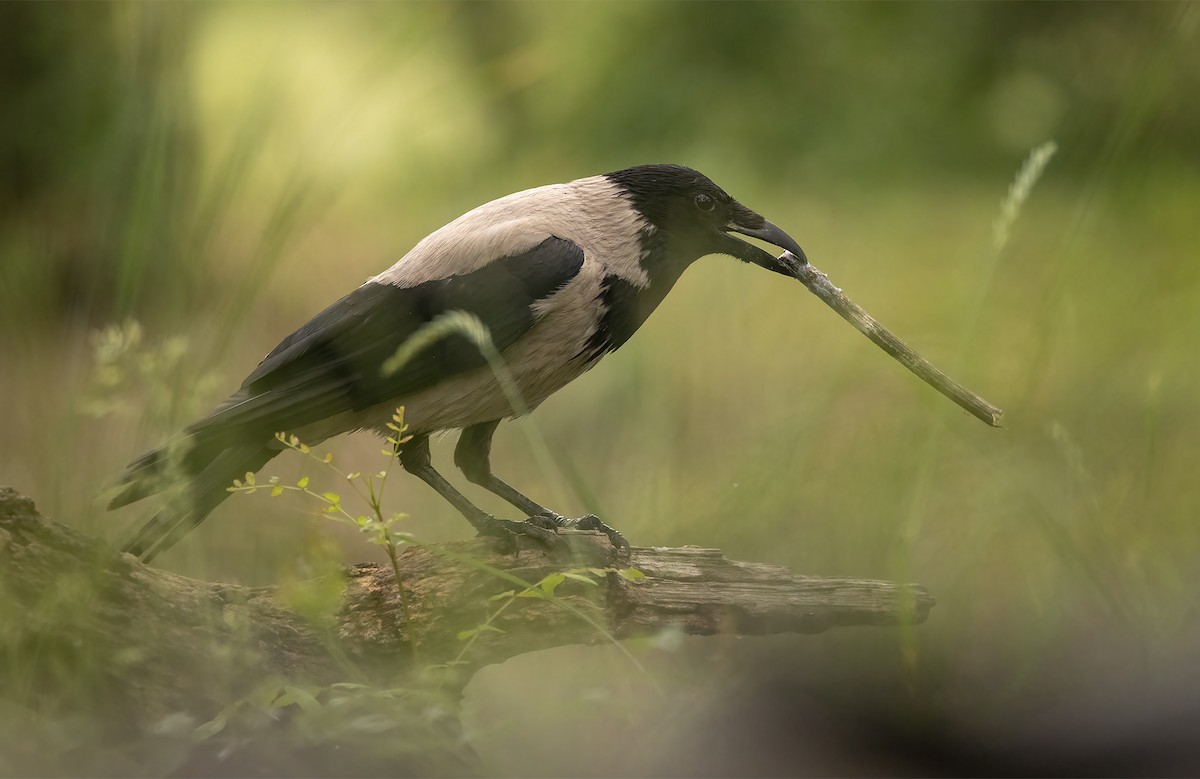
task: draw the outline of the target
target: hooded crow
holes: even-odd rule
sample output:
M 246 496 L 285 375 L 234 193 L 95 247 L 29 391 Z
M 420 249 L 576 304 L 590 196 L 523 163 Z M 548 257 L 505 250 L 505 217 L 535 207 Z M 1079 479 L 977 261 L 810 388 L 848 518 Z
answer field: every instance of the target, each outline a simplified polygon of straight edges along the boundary
M 222 502 L 233 479 L 258 470 L 283 449 L 275 434 L 284 430 L 311 444 L 348 431 L 370 430 L 386 435 L 395 409 L 401 405 L 412 437 L 398 451 L 402 466 L 446 498 L 480 533 L 507 538 L 522 532 L 553 544 L 557 527 L 598 528 L 622 547 L 625 539 L 592 516 L 570 521 L 530 499 L 491 473 L 490 444 L 498 423 L 517 414 L 477 347 L 462 336 L 450 336 L 413 356 L 398 372 L 386 375 L 380 366 L 423 325 L 448 312 L 465 311 L 485 323 L 529 410 L 625 343 L 656 308 L 689 264 L 707 254 L 723 254 L 791 276 L 786 263 L 731 233 L 754 237 L 787 250 L 803 262 L 804 254 L 793 239 L 695 170 L 675 165 L 646 165 L 508 195 L 472 210 L 423 239 L 398 262 L 324 310 L 274 348 L 228 399 L 186 428 L 177 442 L 141 456 L 125 470 L 109 508 L 121 507 L 165 488 L 181 475 L 187 488 L 136 533 L 124 549 L 148 561 L 171 546 Z M 462 429 L 453 458 L 468 480 L 496 494 L 529 517 L 522 522 L 499 519 L 478 508 L 431 466 L 428 441 L 431 433 Z

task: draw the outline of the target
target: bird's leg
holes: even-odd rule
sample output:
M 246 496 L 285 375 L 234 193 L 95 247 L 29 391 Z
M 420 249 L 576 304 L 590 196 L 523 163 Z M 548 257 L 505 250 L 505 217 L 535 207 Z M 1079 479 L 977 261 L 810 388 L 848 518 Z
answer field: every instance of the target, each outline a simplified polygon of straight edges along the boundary
M 555 527 L 585 530 L 596 530 L 602 532 L 618 550 L 628 551 L 631 547 L 620 532 L 604 523 L 592 513 L 576 519 L 568 519 L 538 504 L 493 474 L 490 463 L 490 450 L 492 437 L 500 421 L 494 420 L 467 427 L 463 430 L 455 450 L 455 462 L 470 482 L 483 487 L 523 511 L 532 519 L 544 517 L 549 518 Z
M 478 508 L 432 467 L 427 435 L 416 435 L 399 448 L 398 457 L 405 470 L 425 482 L 459 511 L 481 535 L 489 535 L 513 543 L 515 535 L 524 534 L 536 539 L 550 549 L 563 549 L 565 544 L 554 531 L 553 522 L 516 522 L 497 518 Z
M 469 481 L 482 487 L 505 500 L 530 516 L 558 516 L 552 511 L 535 502 L 491 473 L 490 460 L 490 451 L 493 434 L 499 423 L 499 419 L 466 427 L 461 434 L 455 450 L 455 463 L 460 469 Z

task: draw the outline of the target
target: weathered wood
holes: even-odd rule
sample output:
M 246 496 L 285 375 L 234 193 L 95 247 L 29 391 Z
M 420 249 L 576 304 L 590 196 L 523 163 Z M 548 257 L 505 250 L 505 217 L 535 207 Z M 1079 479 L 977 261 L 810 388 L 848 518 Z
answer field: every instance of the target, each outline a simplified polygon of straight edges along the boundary
M 387 681 L 439 664 L 451 664 L 450 689 L 459 689 L 476 669 L 529 651 L 563 645 L 629 638 L 675 628 L 691 634 L 817 632 L 836 626 L 923 622 L 934 602 L 923 587 L 868 580 L 803 577 L 777 566 L 728 560 L 718 550 L 695 548 L 635 548 L 630 559 L 621 560 L 603 535 L 573 532 L 568 539 L 574 560 L 551 560 L 543 548 L 523 540 L 517 555 L 500 552 L 486 539 L 406 549 L 398 557 L 412 619 L 406 623 L 391 566 L 368 564 L 352 567 L 343 580 L 319 585 L 341 591 L 329 613 L 310 614 L 289 605 L 285 595 L 274 590 L 198 581 L 156 569 L 40 515 L 31 501 L 8 488 L 0 488 L 0 608 L 7 650 L 16 657 L 0 673 L 22 668 L 21 647 L 29 648 L 28 666 L 40 671 L 19 681 L 26 685 L 69 685 L 74 678 L 98 679 L 107 689 L 103 697 L 135 726 L 176 711 L 211 712 L 270 677 L 310 686 L 350 680 Z M 646 576 L 635 583 L 610 570 L 593 587 L 567 578 L 555 591 L 553 599 L 517 598 L 489 623 L 500 631 L 483 631 L 467 646 L 458 634 L 480 627 L 505 601 L 491 597 L 535 583 L 558 570 L 636 568 Z M 18 680 L 0 680 L 1 689 Z
M 749 635 L 765 635 L 789 632 L 817 633 L 836 626 L 865 625 L 894 625 L 903 621 L 918 623 L 925 620 L 934 601 L 923 587 L 866 579 L 798 576 L 782 566 L 728 560 L 719 550 L 686 546 L 679 548 L 634 549 L 632 565 L 648 577 L 638 585 L 618 587 L 610 592 L 615 631 L 621 638 L 660 631 L 664 625 L 676 621 L 688 634 L 705 635 L 727 632 Z

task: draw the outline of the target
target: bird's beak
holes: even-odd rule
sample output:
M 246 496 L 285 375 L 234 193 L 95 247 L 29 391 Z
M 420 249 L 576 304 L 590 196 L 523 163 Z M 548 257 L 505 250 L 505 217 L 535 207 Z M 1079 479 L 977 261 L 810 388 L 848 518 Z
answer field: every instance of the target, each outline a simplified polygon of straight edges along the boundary
M 781 229 L 749 209 L 740 206 L 738 211 L 726 226 L 727 232 L 734 232 L 762 240 L 787 251 L 782 257 L 775 257 L 758 247 L 730 236 L 726 235 L 727 251 L 735 257 L 784 275 L 795 277 L 794 266 L 807 264 L 807 259 L 803 250 L 794 239 Z

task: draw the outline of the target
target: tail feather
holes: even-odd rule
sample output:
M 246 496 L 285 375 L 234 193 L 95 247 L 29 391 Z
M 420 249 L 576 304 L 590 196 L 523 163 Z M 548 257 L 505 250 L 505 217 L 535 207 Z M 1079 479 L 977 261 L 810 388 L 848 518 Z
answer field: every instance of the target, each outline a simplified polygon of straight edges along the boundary
M 187 473 L 179 456 L 172 454 L 177 450 L 177 445 L 169 445 L 145 453 L 130 464 L 118 479 L 111 484 L 109 489 L 122 488 L 119 492 L 108 501 L 107 508 L 111 510 L 122 507 L 164 490 L 179 480 L 186 478 Z
M 109 510 L 119 508 L 165 490 L 202 472 L 228 450 L 244 445 L 245 435 L 239 438 L 230 436 L 228 440 L 204 440 L 192 434 L 161 447 L 144 453 L 127 466 L 126 470 L 110 485 L 111 489 L 121 489 L 107 504 Z
M 248 471 L 257 471 L 279 452 L 257 443 L 230 447 L 219 454 L 191 479 L 186 489 L 140 528 L 123 549 L 147 562 L 171 547 L 192 529 L 201 523 L 229 494 L 227 490 L 233 480 Z M 158 491 L 164 484 L 153 488 L 143 487 L 139 481 L 132 481 L 127 489 L 115 498 L 109 506 L 122 505 L 138 498 L 125 499 L 128 495 L 147 494 Z M 139 462 L 156 453 L 151 452 L 133 465 L 127 475 L 133 474 Z

